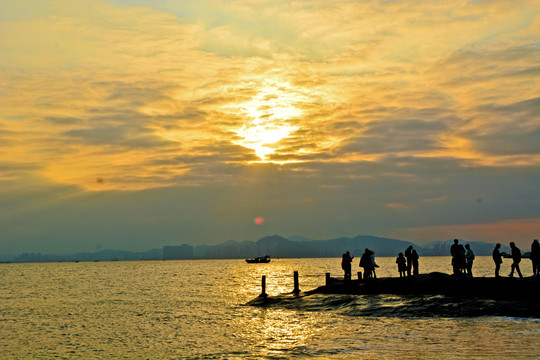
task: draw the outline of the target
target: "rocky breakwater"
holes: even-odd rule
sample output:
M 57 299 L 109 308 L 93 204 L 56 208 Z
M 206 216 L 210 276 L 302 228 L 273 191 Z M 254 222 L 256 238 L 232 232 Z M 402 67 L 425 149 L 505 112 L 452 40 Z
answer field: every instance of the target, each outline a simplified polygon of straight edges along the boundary
M 395 295 L 417 299 L 416 304 L 420 302 L 424 305 L 418 311 L 426 311 L 426 315 L 459 316 L 508 316 L 540 318 L 540 279 L 530 277 L 522 279 L 514 278 L 490 278 L 486 277 L 470 278 L 456 278 L 452 275 L 436 272 L 411 277 L 399 278 L 382 278 L 350 281 L 346 282 L 341 279 L 330 278 L 326 285 L 307 292 L 305 295 L 318 294 L 378 295 Z

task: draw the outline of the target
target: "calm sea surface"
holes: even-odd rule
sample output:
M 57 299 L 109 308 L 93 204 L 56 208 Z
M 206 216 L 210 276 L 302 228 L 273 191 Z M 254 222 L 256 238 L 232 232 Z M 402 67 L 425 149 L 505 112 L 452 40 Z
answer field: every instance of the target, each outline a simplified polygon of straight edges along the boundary
M 309 290 L 324 284 L 326 271 L 337 277 L 342 276 L 339 259 L 274 259 L 268 264 L 248 264 L 241 260 L 222 260 L 13 264 L 0 264 L 0 359 L 288 359 L 292 358 L 345 359 L 540 359 L 540 320 L 530 318 L 484 317 L 462 318 L 422 316 L 421 307 L 415 315 L 394 313 L 389 316 L 365 316 L 365 307 L 391 307 L 409 300 L 393 296 L 316 295 L 297 298 L 286 294 L 293 289 L 293 271 L 300 271 L 300 289 Z M 420 259 L 420 273 L 439 271 L 450 273 L 450 258 L 438 257 Z M 260 294 L 261 275 L 267 275 L 267 294 L 280 300 L 275 305 L 262 307 L 245 305 Z M 378 276 L 397 276 L 394 258 L 378 258 Z M 477 276 L 492 276 L 493 266 L 490 257 L 477 257 L 474 270 Z M 532 273 L 529 259 L 524 259 L 521 265 L 524 277 Z M 506 260 L 500 274 L 508 274 L 511 261 Z

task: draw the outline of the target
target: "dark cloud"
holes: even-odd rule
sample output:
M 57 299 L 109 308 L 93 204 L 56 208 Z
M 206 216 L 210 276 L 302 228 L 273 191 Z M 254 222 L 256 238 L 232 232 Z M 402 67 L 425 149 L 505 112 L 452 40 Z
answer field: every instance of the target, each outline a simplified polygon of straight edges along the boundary
M 502 65 L 509 68 L 515 66 L 517 60 L 522 60 L 528 63 L 535 58 L 537 60 L 532 62 L 538 62 L 538 57 L 540 50 L 535 44 L 524 44 L 526 45 L 512 46 L 513 45 L 496 47 L 478 46 L 471 46 L 460 49 L 452 53 L 448 56 L 435 63 L 434 68 L 445 71 L 450 71 L 457 74 L 461 72 L 474 73 L 482 69 L 494 71 L 502 69 L 496 65 Z
M 540 153 L 540 114 L 540 98 L 534 98 L 506 105 L 496 104 L 488 104 L 480 106 L 476 109 L 478 114 L 474 116 L 479 120 L 489 119 L 491 126 L 481 126 L 474 129 L 463 134 L 471 140 L 476 148 L 486 154 L 495 155 L 531 155 Z
M 387 120 L 368 124 L 361 135 L 347 140 L 340 146 L 339 150 L 344 153 L 357 152 L 363 154 L 380 154 L 400 152 L 427 152 L 440 149 L 441 145 L 438 140 L 438 136 L 447 129 L 443 122 L 437 122 L 421 120 Z
M 498 81 L 498 86 L 506 86 L 513 87 L 516 85 L 506 82 L 512 80 L 522 82 L 522 81 L 529 82 L 531 76 L 538 76 L 540 72 L 540 49 L 534 44 L 526 44 L 528 45 L 500 47 L 470 47 L 456 51 L 444 59 L 436 63 L 431 70 L 433 74 L 443 74 L 447 73 L 455 74 L 452 78 L 442 75 L 440 78 L 444 86 L 454 87 L 455 86 L 468 86 L 490 82 Z
M 165 115 L 157 115 L 149 119 L 149 123 L 154 124 L 159 126 L 165 130 L 169 130 L 184 129 L 187 127 L 195 126 L 202 123 L 208 115 L 206 111 L 197 108 L 192 106 L 188 106 L 182 111 L 175 112 Z
M 62 134 L 65 136 L 81 140 L 86 143 L 97 145 L 117 144 L 122 143 L 126 141 L 128 137 L 128 132 L 126 128 L 118 127 L 102 127 L 98 128 L 82 129 L 70 130 Z
M 131 86 L 128 84 L 123 84 L 114 88 L 112 92 L 105 100 L 123 100 L 127 101 L 132 104 L 136 103 L 138 104 L 142 104 L 154 101 L 171 100 L 171 98 L 163 95 L 161 89 L 152 87 L 140 87 Z
M 486 154 L 493 155 L 532 155 L 540 153 L 540 125 L 535 129 L 519 129 L 513 124 L 509 124 L 496 131 L 491 131 L 486 134 L 471 134 L 470 138 L 476 148 Z
M 99 127 L 87 129 L 77 129 L 66 131 L 62 135 L 68 138 L 74 139 L 86 144 L 100 146 L 104 146 L 111 145 L 134 149 L 135 148 L 157 148 L 170 145 L 174 143 L 154 135 L 146 130 L 142 130 L 138 133 L 126 127 L 112 126 L 107 127 Z
M 42 167 L 40 164 L 27 162 L 12 162 L 0 161 L 0 173 L 5 176 L 9 173 L 17 173 L 32 172 L 41 169 Z
M 499 117 L 504 117 L 504 120 L 518 120 L 517 126 L 523 123 L 526 123 L 538 124 L 538 120 L 540 120 L 540 97 L 529 99 L 509 104 L 492 103 L 488 104 L 483 104 L 477 107 L 477 111 L 481 112 L 487 115 Z
M 79 124 L 83 122 L 84 120 L 74 117 L 51 116 L 45 116 L 44 119 L 45 121 L 61 125 L 68 125 Z

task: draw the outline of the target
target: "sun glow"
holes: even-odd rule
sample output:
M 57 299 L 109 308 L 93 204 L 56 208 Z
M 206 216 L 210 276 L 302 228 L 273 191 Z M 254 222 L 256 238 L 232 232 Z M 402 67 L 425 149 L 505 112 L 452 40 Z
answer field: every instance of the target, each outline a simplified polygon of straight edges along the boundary
M 284 144 L 280 144 L 283 140 L 291 136 L 299 127 L 290 124 L 289 121 L 302 115 L 303 111 L 297 106 L 298 103 L 306 101 L 306 97 L 301 94 L 288 83 L 271 83 L 266 80 L 256 96 L 247 102 L 240 104 L 240 112 L 244 114 L 249 121 L 241 128 L 235 131 L 240 139 L 232 142 L 237 144 L 254 150 L 257 156 L 264 162 L 271 162 L 268 158 L 268 156 L 275 153 Z
M 266 157 L 276 151 L 275 147 L 279 141 L 289 136 L 289 135 L 298 128 L 286 125 L 266 124 L 251 124 L 239 130 L 237 134 L 244 139 L 235 143 L 254 150 L 256 154 L 262 161 L 266 161 Z

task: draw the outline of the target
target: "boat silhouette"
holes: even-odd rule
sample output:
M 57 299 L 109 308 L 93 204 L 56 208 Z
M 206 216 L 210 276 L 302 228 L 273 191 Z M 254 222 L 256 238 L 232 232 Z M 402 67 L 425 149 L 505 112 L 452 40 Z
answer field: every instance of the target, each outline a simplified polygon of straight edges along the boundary
M 263 257 L 258 257 L 250 259 L 249 259 L 244 260 L 248 263 L 269 263 L 271 259 L 269 258 L 271 257 L 267 255 Z

